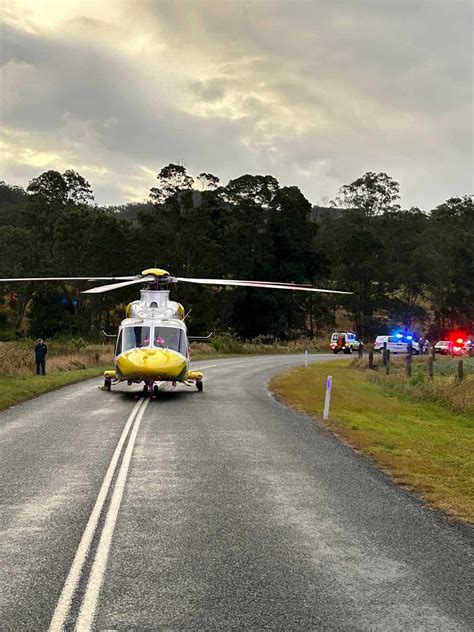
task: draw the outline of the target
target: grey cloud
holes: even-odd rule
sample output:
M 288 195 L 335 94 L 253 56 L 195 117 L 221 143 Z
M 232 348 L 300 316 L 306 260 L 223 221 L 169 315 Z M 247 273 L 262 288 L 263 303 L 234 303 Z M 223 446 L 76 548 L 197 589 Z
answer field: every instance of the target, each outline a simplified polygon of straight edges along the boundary
M 193 94 L 202 101 L 207 102 L 211 102 L 219 100 L 223 98 L 227 92 L 228 82 L 226 79 L 218 78 L 207 80 L 195 80 L 190 83 L 190 89 Z
M 15 109 L 3 114 L 3 125 L 42 133 L 45 149 L 65 148 L 83 162 L 102 160 L 121 183 L 115 186 L 111 176 L 96 177 L 98 195 L 124 195 L 123 186 L 145 185 L 145 179 L 132 180 L 140 163 L 158 171 L 163 164 L 183 159 L 191 172 L 211 171 L 225 180 L 247 172 L 274 173 L 282 183 L 299 185 L 309 198 L 334 197 L 338 188 L 368 170 L 386 170 L 401 181 L 407 205 L 429 206 L 454 193 L 463 194 L 471 189 L 472 145 L 469 133 L 472 102 L 472 61 L 470 57 L 472 10 L 468 2 L 238 2 L 224 3 L 146 2 L 120 3 L 121 19 L 129 36 L 145 34 L 157 48 L 153 58 L 143 52 L 124 57 L 102 33 L 112 34 L 118 23 L 108 25 L 86 15 L 65 23 L 75 37 L 51 39 L 8 30 L 4 58 L 20 60 L 32 67 L 33 79 L 20 87 L 21 98 Z M 85 128 L 94 156 L 88 156 L 86 140 L 75 137 Z M 163 69 L 173 77 L 170 93 L 170 78 L 160 74 Z M 69 118 L 84 124 L 70 125 Z M 229 116 L 233 107 L 239 115 Z

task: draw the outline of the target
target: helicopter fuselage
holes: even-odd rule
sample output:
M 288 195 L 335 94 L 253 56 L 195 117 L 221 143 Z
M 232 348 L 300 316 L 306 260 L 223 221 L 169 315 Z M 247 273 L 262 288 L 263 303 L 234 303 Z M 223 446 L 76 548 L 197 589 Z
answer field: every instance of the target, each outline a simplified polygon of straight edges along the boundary
M 189 345 L 186 326 L 183 321 L 185 308 L 180 304 L 169 300 L 169 291 L 144 289 L 141 293 L 140 299 L 129 304 L 126 310 L 127 318 L 123 320 L 119 328 L 114 357 L 115 372 L 105 372 L 106 387 L 113 376 L 114 381 L 143 382 L 151 389 L 155 381 L 184 382 L 188 380 L 194 380 L 198 386 L 203 376 L 198 372 L 189 372 Z

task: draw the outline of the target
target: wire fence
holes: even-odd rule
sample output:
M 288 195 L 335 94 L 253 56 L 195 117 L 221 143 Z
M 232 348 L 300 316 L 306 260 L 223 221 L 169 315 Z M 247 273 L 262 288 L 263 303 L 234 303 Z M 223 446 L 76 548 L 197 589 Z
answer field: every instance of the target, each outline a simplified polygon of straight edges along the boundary
M 390 392 L 403 394 L 415 399 L 434 402 L 445 406 L 457 412 L 474 416 L 474 358 L 468 356 L 458 357 L 425 355 L 419 356 L 401 355 L 393 355 L 388 351 L 375 353 L 371 349 L 353 361 L 352 366 L 357 369 L 365 371 L 369 380 L 385 386 Z

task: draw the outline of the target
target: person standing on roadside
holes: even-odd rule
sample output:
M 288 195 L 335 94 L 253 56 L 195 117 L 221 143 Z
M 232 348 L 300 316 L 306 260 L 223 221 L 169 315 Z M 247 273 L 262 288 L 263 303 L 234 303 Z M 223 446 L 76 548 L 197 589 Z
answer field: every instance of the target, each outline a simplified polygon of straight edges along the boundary
M 46 361 L 46 357 L 48 349 L 42 338 L 39 338 L 35 347 L 35 353 L 36 373 L 39 375 L 45 375 L 46 373 L 45 367 Z

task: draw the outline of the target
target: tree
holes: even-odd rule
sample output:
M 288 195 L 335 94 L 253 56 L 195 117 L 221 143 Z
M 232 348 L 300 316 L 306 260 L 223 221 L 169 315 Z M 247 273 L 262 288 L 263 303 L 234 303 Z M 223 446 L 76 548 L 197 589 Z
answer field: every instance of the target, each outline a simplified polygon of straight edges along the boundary
M 49 275 L 55 266 L 55 251 L 58 234 L 56 227 L 62 215 L 72 208 L 80 208 L 86 212 L 87 202 L 93 200 L 93 194 L 89 184 L 81 175 L 71 170 L 66 171 L 62 174 L 56 171 L 50 170 L 31 180 L 27 189 L 30 194 L 28 198 L 23 220 L 28 227 L 34 234 L 34 242 L 37 253 L 37 274 Z
M 269 207 L 279 187 L 277 179 L 269 175 L 265 176 L 257 175 L 255 176 L 247 174 L 229 182 L 223 191 L 225 200 L 235 204 L 242 203 L 250 203 L 258 207 L 265 208 Z
M 473 247 L 474 231 L 474 212 L 472 195 L 448 200 L 431 211 L 425 233 L 425 255 L 429 272 L 429 279 L 427 283 L 427 293 L 431 300 L 435 318 L 434 329 L 441 334 L 452 328 L 460 327 L 472 330 L 474 326 L 474 251 Z
M 372 333 L 376 311 L 381 308 L 386 290 L 386 269 L 383 258 L 383 246 L 380 235 L 373 228 L 371 224 L 366 222 L 364 212 L 358 209 L 349 209 L 338 219 L 325 219 L 320 225 L 317 241 L 317 245 L 328 257 L 330 269 L 328 281 L 334 289 L 354 291 L 354 295 L 334 297 L 334 305 L 345 308 L 350 314 L 355 330 L 362 335 Z
M 399 192 L 399 184 L 385 173 L 368 172 L 348 185 L 344 185 L 340 190 L 340 194 L 333 203 L 333 205 L 345 208 L 353 208 L 362 210 L 364 214 L 367 218 L 389 211 L 399 210 L 401 206 L 396 202 L 400 199 Z
M 420 324 L 426 321 L 428 316 L 425 307 L 420 302 L 424 295 L 429 276 L 429 269 L 426 257 L 425 233 L 428 222 L 428 216 L 417 208 L 413 208 L 409 210 L 389 212 L 373 219 L 373 229 L 381 239 L 384 254 L 383 263 L 385 282 L 385 290 L 391 294 L 390 298 L 384 303 L 390 322 L 401 322 L 408 329 L 412 329 L 415 322 Z
M 162 169 L 157 176 L 158 183 L 158 187 L 154 187 L 150 189 L 150 197 L 152 201 L 158 204 L 162 204 L 179 192 L 184 191 L 191 191 L 194 183 L 194 179 L 188 175 L 185 167 L 171 163 Z
M 8 185 L 8 184 L 1 180 L 0 181 L 0 207 L 6 207 L 23 205 L 26 201 L 27 195 L 24 189 L 20 187 Z
M 29 334 L 34 337 L 51 338 L 59 334 L 73 334 L 77 333 L 77 321 L 74 317 L 74 311 L 73 304 L 63 292 L 51 284 L 46 287 L 42 287 L 33 297 L 29 314 Z
M 209 173 L 202 173 L 197 177 L 197 181 L 198 181 L 202 190 L 206 191 L 207 190 L 215 190 L 219 185 L 219 178 Z
M 0 232 L 0 277 L 6 278 L 29 277 L 35 268 L 35 259 L 34 236 L 31 230 L 23 227 L 13 226 L 3 226 Z M 2 285 L 1 292 L 9 297 L 9 301 L 15 313 L 15 331 L 20 332 L 28 305 L 36 291 L 33 283 L 9 283 Z
M 62 175 L 58 171 L 50 170 L 31 180 L 26 190 L 31 194 L 40 196 L 51 204 L 58 204 L 62 205 L 71 204 L 88 204 L 94 200 L 93 192 L 89 183 L 78 173 L 72 170 L 66 170 Z

